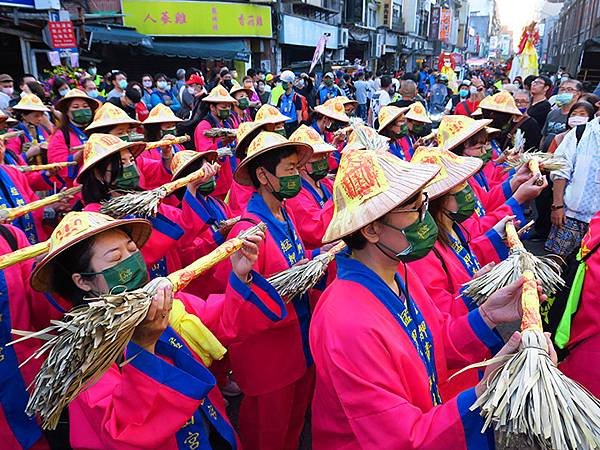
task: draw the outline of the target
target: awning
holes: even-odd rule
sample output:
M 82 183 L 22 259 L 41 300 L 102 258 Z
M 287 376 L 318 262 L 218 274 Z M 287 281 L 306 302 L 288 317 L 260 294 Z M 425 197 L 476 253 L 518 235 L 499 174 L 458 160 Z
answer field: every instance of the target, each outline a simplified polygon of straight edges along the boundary
M 249 62 L 250 54 L 246 48 L 243 40 L 235 39 L 205 39 L 197 38 L 175 39 L 170 40 L 155 38 L 152 47 L 144 49 L 147 54 L 173 57 L 197 59 L 215 59 L 236 60 Z
M 86 25 L 85 29 L 88 34 L 89 32 L 92 43 L 99 43 L 124 46 L 139 46 L 149 48 L 153 46 L 153 37 L 138 33 L 135 29 L 116 25 Z

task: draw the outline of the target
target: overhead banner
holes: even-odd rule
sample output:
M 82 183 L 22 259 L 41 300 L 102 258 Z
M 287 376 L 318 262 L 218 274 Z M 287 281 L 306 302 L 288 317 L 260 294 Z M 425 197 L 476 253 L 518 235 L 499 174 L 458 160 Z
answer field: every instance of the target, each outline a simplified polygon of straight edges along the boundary
M 450 9 L 443 8 L 440 10 L 439 31 L 439 41 L 445 41 L 449 40 L 451 32 L 452 20 L 452 15 Z
M 323 54 L 329 37 L 328 35 L 324 34 L 320 39 L 316 46 L 309 71 L 309 73 L 311 73 Z
M 180 1 L 122 0 L 122 8 L 125 25 L 136 28 L 139 33 L 156 36 L 235 37 L 272 37 L 271 16 L 271 7 L 246 3 L 237 3 Z

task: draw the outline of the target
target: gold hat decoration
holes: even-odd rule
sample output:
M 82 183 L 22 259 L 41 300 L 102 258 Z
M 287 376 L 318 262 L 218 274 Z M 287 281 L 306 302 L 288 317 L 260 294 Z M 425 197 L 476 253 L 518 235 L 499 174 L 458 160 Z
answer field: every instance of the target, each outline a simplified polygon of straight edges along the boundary
M 451 150 L 479 132 L 492 122 L 490 119 L 475 120 L 467 116 L 457 115 L 446 115 L 442 117 L 437 136 L 439 147 L 445 150 Z
M 485 97 L 479 104 L 479 109 L 483 110 L 487 109 L 488 110 L 511 114 L 516 115 L 522 115 L 521 111 L 517 107 L 513 97 L 508 91 L 501 91 L 491 96 Z
M 433 123 L 428 116 L 427 112 L 425 108 L 421 102 L 417 101 L 409 106 L 408 112 L 404 115 L 407 119 L 423 123 Z
M 316 130 L 313 128 L 303 124 L 289 137 L 289 141 L 309 144 L 313 150 L 313 154 L 325 154 L 330 153 L 336 150 L 336 147 L 325 142 Z
M 121 124 L 127 124 L 132 126 L 136 126 L 140 125 L 140 122 L 129 117 L 125 111 L 111 103 L 107 102 L 96 111 L 93 122 L 84 130 L 88 131 L 92 131 L 103 127 L 120 125 Z
M 171 108 L 163 104 L 159 103 L 150 112 L 148 117 L 143 121 L 143 125 L 157 124 L 168 123 L 175 123 L 183 121 L 183 120 L 176 116 L 171 109 Z
M 15 111 L 29 112 L 30 111 L 48 112 L 51 110 L 46 106 L 45 106 L 41 100 L 37 95 L 33 94 L 25 94 L 20 100 L 12 109 Z
M 71 89 L 68 93 L 55 104 L 55 108 L 64 113 L 66 112 L 72 100 L 78 99 L 86 101 L 90 107 L 93 114 L 99 107 L 103 106 L 101 102 L 88 96 L 86 93 L 79 89 Z
M 409 110 L 409 107 L 401 108 L 391 105 L 387 105 L 382 107 L 379 112 L 378 116 L 379 126 L 378 131 L 380 132 Z
M 237 102 L 220 83 L 210 91 L 209 95 L 202 99 L 203 102 L 212 103 L 229 103 L 233 104 Z

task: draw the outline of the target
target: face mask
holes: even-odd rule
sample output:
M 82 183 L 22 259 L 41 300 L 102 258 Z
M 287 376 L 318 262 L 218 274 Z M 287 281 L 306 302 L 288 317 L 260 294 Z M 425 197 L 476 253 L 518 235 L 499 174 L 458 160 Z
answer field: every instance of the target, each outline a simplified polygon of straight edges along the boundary
M 195 95 L 195 88 L 191 87 L 189 87 L 188 86 L 187 91 L 190 95 Z
M 477 94 L 478 91 L 477 88 L 472 86 L 472 87 L 469 88 L 470 95 L 471 94 Z
M 128 83 L 126 79 L 123 79 L 118 82 L 119 87 L 124 90 L 125 89 L 127 88 Z
M 333 80 L 327 79 L 329 80 L 325 80 L 324 83 L 326 86 L 331 87 L 333 84 Z
M 233 87 L 233 82 L 231 80 L 227 80 L 223 82 L 224 87 L 226 87 L 228 91 Z
M 404 262 L 411 262 L 425 257 L 433 247 L 437 239 L 438 233 L 438 228 L 433 218 L 429 212 L 426 212 L 424 219 L 421 221 L 418 220 L 414 223 L 403 229 L 398 228 L 389 224 L 384 223 L 384 225 L 395 230 L 403 233 L 409 244 L 405 250 L 398 252 L 385 245 L 380 242 L 376 244 L 378 248 L 382 247 L 387 250 L 394 253 L 394 259 Z M 389 253 L 381 251 L 389 257 Z
M 281 85 L 284 91 L 288 91 L 287 90 L 289 87 L 289 83 L 287 82 L 282 82 Z
M 118 136 L 122 141 L 128 142 L 130 141 L 130 137 L 129 134 L 126 134 Z
M 88 73 L 93 76 L 95 76 L 97 73 L 97 69 L 95 68 L 89 68 Z
M 169 129 L 161 130 L 161 137 L 163 137 L 170 134 L 171 135 L 176 136 L 176 130 L 175 128 L 171 128 Z
M 326 177 L 329 171 L 329 167 L 327 159 L 323 159 L 321 160 L 315 161 L 311 163 L 312 172 L 308 175 L 316 182 Z
M 143 287 L 149 280 L 147 269 L 140 251 L 138 251 L 112 267 L 99 272 L 80 273 L 84 276 L 102 275 L 106 282 L 110 291 L 117 287 L 124 287 L 127 291 L 131 291 Z
M 569 104 L 573 99 L 573 94 L 571 93 L 559 93 L 556 97 L 556 105 L 560 107 Z
M 304 88 L 305 84 L 304 80 L 299 80 L 297 83 L 297 87 L 300 89 Z
M 238 107 L 242 110 L 244 110 L 248 108 L 249 106 L 249 99 L 247 98 L 242 98 L 238 100 Z
M 165 90 L 167 87 L 167 82 L 165 81 L 158 81 L 156 84 L 158 89 Z
M 138 171 L 136 166 L 132 164 L 131 166 L 123 167 L 120 175 L 115 181 L 115 187 L 119 189 L 128 190 L 136 188 L 139 186 L 140 175 Z
M 67 87 L 66 89 L 62 89 L 58 91 L 59 95 L 62 97 L 64 97 L 69 91 L 69 90 Z
M 92 113 L 91 109 L 80 109 L 78 110 L 73 110 L 71 114 L 72 114 L 72 121 L 78 125 L 86 125 L 90 123 L 92 119 Z
M 416 122 L 413 126 L 412 130 L 413 134 L 417 136 L 418 137 L 423 137 L 429 134 L 429 127 L 425 124 L 416 124 Z
M 211 179 L 211 180 L 198 186 L 197 190 L 201 195 L 205 196 L 209 195 L 215 190 L 216 186 L 216 182 L 214 178 Z
M 524 108 L 518 108 L 521 113 L 524 114 L 525 114 L 528 109 L 527 107 L 522 107 Z
M 152 86 L 152 81 L 146 80 L 148 81 L 143 81 L 143 86 L 146 88 L 151 88 Z
M 461 90 L 460 89 L 459 94 L 461 98 L 465 98 L 468 97 L 469 93 L 469 90 L 468 90 L 464 89 L 466 90 Z
M 172 84 L 167 84 L 167 90 L 170 91 L 172 90 Z
M 561 83 L 566 81 L 570 79 L 568 78 L 570 77 L 564 76 L 560 78 L 561 82 Z
M 407 124 L 403 124 L 400 128 L 400 130 L 397 134 L 396 132 L 396 139 L 402 138 L 403 137 L 407 135 L 409 130 L 408 131 L 408 126 Z
M 278 129 L 274 131 L 276 133 L 281 135 L 282 136 L 287 138 L 287 134 L 286 133 L 285 128 L 280 128 L 282 129 Z
M 230 111 L 229 109 L 225 109 L 223 110 L 218 110 L 218 115 L 219 119 L 224 120 L 228 119 L 230 116 Z
M 485 164 L 491 160 L 493 155 L 492 153 L 492 149 L 491 145 L 488 144 L 485 149 L 485 153 L 480 156 L 480 158 L 484 163 Z
M 280 201 L 291 198 L 295 197 L 299 193 L 301 189 L 301 178 L 299 174 L 298 175 L 294 175 L 278 177 L 280 188 L 277 192 L 273 191 L 272 193 L 275 198 Z
M 97 98 L 99 94 L 97 90 L 95 89 L 93 90 L 87 91 L 87 95 L 92 98 Z
M 589 120 L 590 119 L 586 116 L 571 116 L 568 120 L 568 125 L 572 128 L 577 127 L 575 126 L 586 124 Z
M 454 221 L 458 223 L 462 223 L 474 214 L 476 204 L 475 195 L 471 187 L 468 184 L 466 187 L 454 195 L 459 209 L 455 212 L 449 212 L 448 214 L 450 218 Z
M 12 87 L 3 87 L 2 90 L 2 92 L 9 96 L 12 96 L 14 92 L 14 88 Z

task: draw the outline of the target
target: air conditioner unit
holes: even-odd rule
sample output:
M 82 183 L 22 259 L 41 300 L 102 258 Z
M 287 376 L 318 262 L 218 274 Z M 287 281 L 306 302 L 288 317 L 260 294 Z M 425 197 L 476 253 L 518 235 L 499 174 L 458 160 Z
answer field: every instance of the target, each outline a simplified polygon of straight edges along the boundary
M 338 42 L 338 48 L 343 48 L 348 47 L 349 38 L 349 34 L 348 29 L 342 28 L 339 29 Z

